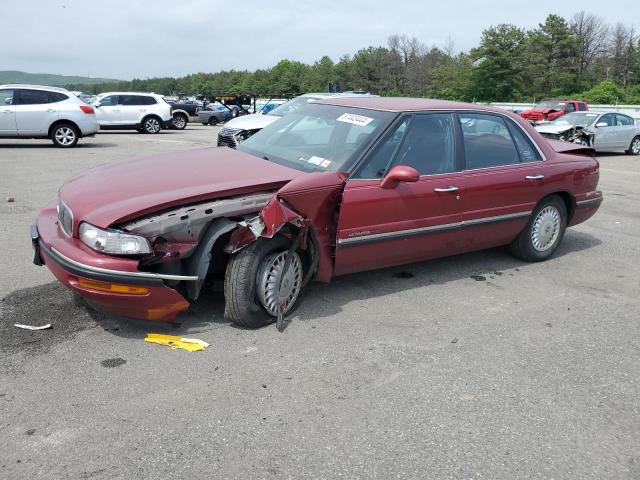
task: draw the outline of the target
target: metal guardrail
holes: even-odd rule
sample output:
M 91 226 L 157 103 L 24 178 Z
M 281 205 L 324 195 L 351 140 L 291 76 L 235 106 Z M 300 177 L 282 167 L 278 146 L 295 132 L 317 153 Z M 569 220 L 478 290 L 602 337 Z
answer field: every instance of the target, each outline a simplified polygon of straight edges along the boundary
M 593 105 L 589 104 L 589 110 L 597 112 L 616 112 L 623 113 L 640 120 L 640 105 Z M 486 104 L 509 110 L 524 110 L 533 108 L 535 104 L 531 103 L 514 103 L 492 102 Z

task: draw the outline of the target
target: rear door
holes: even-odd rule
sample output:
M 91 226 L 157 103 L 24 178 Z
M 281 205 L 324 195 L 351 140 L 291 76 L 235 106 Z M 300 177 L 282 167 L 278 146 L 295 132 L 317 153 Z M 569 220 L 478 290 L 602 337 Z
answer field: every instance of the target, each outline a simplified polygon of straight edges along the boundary
M 335 270 L 336 275 L 417 261 L 455 253 L 458 231 L 462 216 L 458 187 L 462 174 L 456 146 L 455 123 L 452 115 L 447 113 L 405 115 L 375 148 L 371 154 L 346 183 L 342 200 L 338 225 Z M 395 165 L 406 165 L 415 168 L 421 175 L 416 183 L 398 183 L 394 188 L 381 188 L 381 179 Z
M 123 125 L 137 125 L 142 119 L 148 110 L 150 102 L 156 103 L 153 97 L 138 95 L 120 95 L 121 121 Z
M 15 116 L 15 106 L 14 104 L 15 90 L 11 89 L 0 89 L 0 136 L 12 136 L 17 134 L 17 130 Z
M 615 114 L 616 120 L 616 125 L 614 135 L 615 136 L 616 148 L 625 149 L 629 148 L 632 140 L 636 134 L 636 128 L 634 119 L 624 114 L 617 113 Z
M 49 92 L 43 90 L 27 89 L 17 89 L 16 120 L 17 129 L 20 136 L 39 135 L 47 135 L 49 128 L 59 118 L 59 111 L 55 95 L 49 95 Z
M 121 119 L 119 101 L 119 95 L 109 95 L 100 99 L 98 102 L 94 103 L 96 120 L 101 124 L 99 125 L 109 126 L 120 125 Z
M 477 250 L 510 243 L 525 226 L 535 205 L 544 195 L 545 188 L 552 179 L 547 174 L 541 153 L 526 133 L 510 119 L 502 115 L 487 113 L 461 113 L 458 116 L 462 133 L 465 163 L 464 175 L 459 183 L 462 191 L 464 250 Z

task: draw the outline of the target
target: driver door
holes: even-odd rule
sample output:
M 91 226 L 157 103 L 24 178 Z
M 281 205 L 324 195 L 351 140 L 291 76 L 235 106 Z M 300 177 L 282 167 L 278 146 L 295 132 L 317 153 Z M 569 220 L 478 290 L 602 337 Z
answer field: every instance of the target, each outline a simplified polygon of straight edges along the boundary
M 121 115 L 119 103 L 119 95 L 108 95 L 99 100 L 99 106 L 94 103 L 96 120 L 101 124 L 99 125 L 110 126 L 121 124 Z
M 461 192 L 458 187 L 462 180 L 461 161 L 456 146 L 456 126 L 450 113 L 404 115 L 358 168 L 345 185 L 338 224 L 334 275 L 338 275 L 419 261 L 455 253 L 459 247 L 459 229 L 462 221 Z M 399 183 L 389 188 L 381 186 L 381 179 L 397 165 L 411 166 L 420 174 L 417 181 Z

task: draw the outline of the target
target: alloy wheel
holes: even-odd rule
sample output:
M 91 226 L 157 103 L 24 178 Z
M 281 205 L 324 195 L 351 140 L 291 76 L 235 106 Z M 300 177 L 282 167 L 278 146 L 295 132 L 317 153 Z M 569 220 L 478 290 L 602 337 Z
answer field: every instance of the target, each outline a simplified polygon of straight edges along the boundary
M 554 245 L 560 233 L 561 227 L 561 215 L 558 209 L 552 205 L 548 205 L 539 212 L 534 221 L 531 232 L 531 241 L 534 249 L 540 252 L 544 252 Z
M 76 139 L 76 135 L 73 129 L 67 126 L 58 128 L 55 132 L 54 136 L 56 140 L 60 145 L 64 146 L 68 146 L 74 143 L 75 139 Z
M 294 304 L 302 288 L 303 271 L 301 259 L 298 253 L 294 252 L 288 269 L 284 276 L 282 275 L 288 251 L 276 252 L 266 257 L 258 271 L 258 276 L 257 291 L 260 302 L 270 315 L 274 316 L 278 316 L 278 308 L 281 303 L 284 307 L 285 314 Z
M 152 133 L 154 134 L 159 132 L 160 128 L 160 124 L 158 120 L 154 118 L 150 118 L 146 120 L 145 125 L 145 129 L 148 133 Z
M 637 139 L 634 139 L 631 145 L 631 150 L 634 155 L 636 155 L 640 154 L 640 138 L 635 138 Z

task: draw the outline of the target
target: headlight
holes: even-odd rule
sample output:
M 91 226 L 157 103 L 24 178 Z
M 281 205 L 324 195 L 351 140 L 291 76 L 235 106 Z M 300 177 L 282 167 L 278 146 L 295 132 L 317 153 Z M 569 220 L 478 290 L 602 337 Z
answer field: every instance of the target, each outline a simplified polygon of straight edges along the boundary
M 152 252 L 151 246 L 148 240 L 144 237 L 125 233 L 114 230 L 106 230 L 98 228 L 83 221 L 79 228 L 79 237 L 83 243 L 95 250 L 104 253 L 118 255 L 125 255 L 146 254 Z

